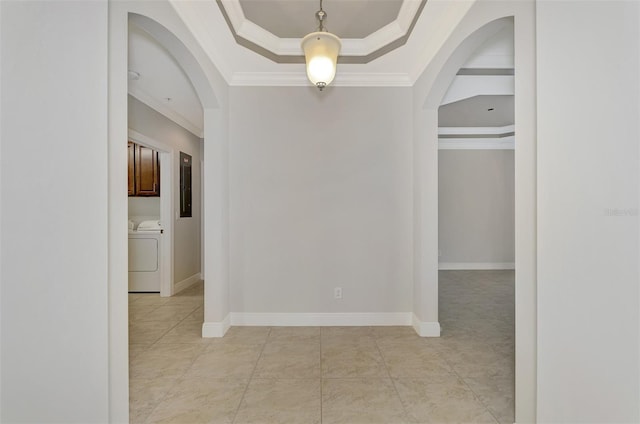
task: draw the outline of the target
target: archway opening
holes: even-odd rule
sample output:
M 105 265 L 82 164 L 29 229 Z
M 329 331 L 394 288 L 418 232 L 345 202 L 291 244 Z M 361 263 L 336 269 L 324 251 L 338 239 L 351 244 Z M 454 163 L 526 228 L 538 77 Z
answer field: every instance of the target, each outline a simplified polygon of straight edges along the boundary
M 506 26 L 512 24 L 514 28 L 514 67 L 515 119 L 514 132 L 522 135 L 518 141 L 518 149 L 514 151 L 515 255 L 514 262 L 519 271 L 515 276 L 515 359 L 515 417 L 517 422 L 534 422 L 536 413 L 536 244 L 535 229 L 536 225 L 535 118 L 535 12 L 531 4 L 521 3 L 498 11 L 476 3 L 474 13 L 469 13 L 434 59 L 416 84 L 415 125 L 414 133 L 416 156 L 414 171 L 415 184 L 414 225 L 416 237 L 414 285 L 414 313 L 416 317 L 415 329 L 423 336 L 440 336 L 438 265 L 438 109 L 460 68 L 483 43 Z

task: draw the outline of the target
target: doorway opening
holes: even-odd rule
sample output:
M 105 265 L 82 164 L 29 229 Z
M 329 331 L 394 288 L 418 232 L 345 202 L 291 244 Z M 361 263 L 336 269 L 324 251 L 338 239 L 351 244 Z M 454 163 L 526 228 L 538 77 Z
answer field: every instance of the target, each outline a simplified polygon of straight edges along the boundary
M 145 153 L 152 158 L 145 166 L 156 168 L 145 172 L 157 173 L 157 182 L 153 182 L 155 194 L 142 196 L 130 195 L 128 200 L 129 232 L 129 292 L 159 293 L 161 297 L 173 296 L 174 290 L 173 279 L 174 237 L 172 213 L 173 195 L 172 190 L 174 177 L 172 167 L 175 153 L 172 148 L 135 131 L 129 129 L 129 150 Z M 146 171 L 135 168 L 141 165 L 141 161 L 136 157 L 136 153 L 129 153 L 129 180 L 133 179 L 134 190 L 139 191 L 136 179 Z
M 477 396 L 498 422 L 515 422 L 515 138 L 513 36 L 513 25 L 508 25 L 486 41 L 458 71 L 438 110 L 438 292 L 439 318 L 445 350 L 451 366 Z

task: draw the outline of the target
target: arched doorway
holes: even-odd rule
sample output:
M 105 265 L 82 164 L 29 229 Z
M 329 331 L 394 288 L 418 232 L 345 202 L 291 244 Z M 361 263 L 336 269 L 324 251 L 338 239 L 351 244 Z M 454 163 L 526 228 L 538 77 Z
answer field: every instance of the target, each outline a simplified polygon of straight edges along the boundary
M 181 65 L 195 88 L 204 109 L 204 179 L 207 183 L 203 189 L 203 213 L 204 243 L 205 305 L 205 322 L 221 323 L 227 314 L 227 217 L 225 213 L 227 207 L 226 104 L 226 84 L 212 63 L 168 3 L 144 2 L 115 2 L 109 7 L 109 142 L 108 146 L 109 168 L 108 220 L 109 226 L 108 304 L 109 316 L 109 402 L 110 420 L 114 422 L 127 422 L 129 414 L 127 316 L 127 234 L 124 230 L 127 217 L 126 173 L 127 107 L 127 57 L 128 23 L 130 18 L 162 44 Z M 224 326 L 220 325 L 220 334 L 209 334 L 213 336 L 224 334 Z
M 479 45 L 503 26 L 506 19 L 514 19 L 515 71 L 515 132 L 520 135 L 515 158 L 515 259 L 518 272 L 516 276 L 516 391 L 516 422 L 534 422 L 536 414 L 536 199 L 535 72 L 535 10 L 533 2 L 515 2 L 511 4 L 487 2 L 475 4 L 419 79 L 414 88 L 414 235 L 415 239 L 414 260 L 414 327 L 422 336 L 439 336 L 438 299 L 438 108 L 457 71 Z

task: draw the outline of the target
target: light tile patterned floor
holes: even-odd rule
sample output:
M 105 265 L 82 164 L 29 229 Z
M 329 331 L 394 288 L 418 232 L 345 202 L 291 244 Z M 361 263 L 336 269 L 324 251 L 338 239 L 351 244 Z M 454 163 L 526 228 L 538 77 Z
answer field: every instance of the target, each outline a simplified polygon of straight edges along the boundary
M 440 308 L 441 338 L 418 338 L 411 327 L 232 327 L 223 339 L 202 339 L 200 335 L 203 318 L 203 287 L 201 283 L 171 298 L 161 298 L 156 294 L 130 294 L 130 410 L 132 423 L 262 423 L 324 423 L 366 424 L 381 423 L 514 423 L 514 275 L 513 271 L 440 271 Z

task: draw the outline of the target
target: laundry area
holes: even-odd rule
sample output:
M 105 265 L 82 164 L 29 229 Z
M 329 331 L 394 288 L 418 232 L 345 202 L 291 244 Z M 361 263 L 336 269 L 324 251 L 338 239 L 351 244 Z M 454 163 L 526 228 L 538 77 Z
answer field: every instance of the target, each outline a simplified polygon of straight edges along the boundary
M 159 153 L 152 149 L 129 141 L 128 145 L 129 157 L 128 171 L 129 201 L 128 239 L 128 260 L 129 292 L 155 292 L 160 293 L 162 278 L 162 237 L 164 232 L 160 220 L 160 168 Z

